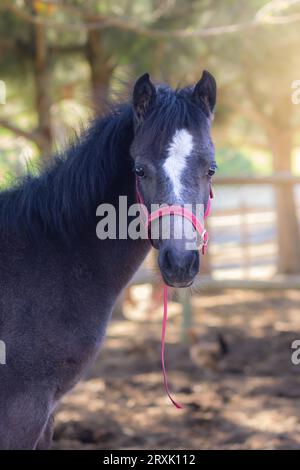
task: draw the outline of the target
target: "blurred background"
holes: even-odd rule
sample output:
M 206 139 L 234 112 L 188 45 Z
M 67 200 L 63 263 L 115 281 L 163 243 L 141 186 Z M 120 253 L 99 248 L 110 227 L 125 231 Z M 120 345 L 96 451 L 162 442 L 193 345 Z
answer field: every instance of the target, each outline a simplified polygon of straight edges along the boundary
M 300 388 L 298 368 L 291 363 L 291 342 L 299 337 L 300 263 L 299 223 L 300 209 L 300 0 L 74 0 L 0 0 L 0 188 L 7 188 L 19 177 L 42 166 L 96 115 L 103 113 L 103 101 L 129 96 L 130 86 L 138 76 L 148 70 L 155 82 L 166 82 L 175 87 L 196 83 L 205 68 L 215 76 L 218 84 L 218 102 L 212 131 L 219 170 L 214 181 L 213 212 L 208 221 L 211 242 L 202 266 L 202 274 L 192 291 L 172 291 L 167 352 L 172 387 L 185 406 L 182 414 L 174 410 L 164 397 L 159 360 L 162 284 L 155 272 L 155 252 L 151 254 L 118 303 L 105 345 L 95 366 L 84 381 L 65 400 L 58 413 L 55 440 L 55 448 L 299 448 L 299 420 Z

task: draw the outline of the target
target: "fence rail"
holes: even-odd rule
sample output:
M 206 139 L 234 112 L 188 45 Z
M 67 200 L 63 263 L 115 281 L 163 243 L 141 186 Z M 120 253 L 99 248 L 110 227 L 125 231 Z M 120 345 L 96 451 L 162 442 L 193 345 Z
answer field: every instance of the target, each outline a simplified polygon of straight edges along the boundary
M 282 172 L 270 175 L 264 176 L 242 175 L 244 176 L 218 176 L 214 177 L 213 182 L 214 185 L 261 185 L 270 185 L 272 186 L 278 184 L 300 184 L 300 176 L 295 176 L 289 173 Z

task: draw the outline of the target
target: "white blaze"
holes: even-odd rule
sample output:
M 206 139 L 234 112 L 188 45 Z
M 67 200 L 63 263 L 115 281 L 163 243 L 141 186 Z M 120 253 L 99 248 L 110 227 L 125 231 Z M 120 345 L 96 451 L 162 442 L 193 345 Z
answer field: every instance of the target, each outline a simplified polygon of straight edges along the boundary
M 185 129 L 181 129 L 176 131 L 168 148 L 167 152 L 168 156 L 164 164 L 164 169 L 168 177 L 171 181 L 173 186 L 173 190 L 177 198 L 180 199 L 183 188 L 181 181 L 181 176 L 186 165 L 188 157 L 190 156 L 193 148 L 193 139 L 191 134 Z

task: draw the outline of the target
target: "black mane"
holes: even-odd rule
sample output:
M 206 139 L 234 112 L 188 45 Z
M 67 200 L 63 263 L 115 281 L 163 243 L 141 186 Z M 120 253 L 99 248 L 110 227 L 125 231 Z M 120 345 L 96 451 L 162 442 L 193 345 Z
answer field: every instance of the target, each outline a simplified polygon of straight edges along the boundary
M 16 186 L 9 190 L 0 193 L 0 233 L 8 233 L 27 234 L 32 238 L 39 238 L 41 232 L 60 236 L 68 240 L 71 234 L 77 233 L 91 217 L 95 217 L 96 208 L 101 202 L 106 201 L 108 193 L 116 182 L 117 175 L 122 179 L 130 167 L 130 158 L 129 151 L 134 132 L 132 104 L 123 104 L 112 110 L 106 117 L 96 120 L 86 132 L 63 154 L 57 156 L 49 169 L 45 170 L 38 176 L 27 176 Z M 145 135 L 145 144 L 150 143 L 160 145 L 161 137 L 171 136 L 177 128 L 196 126 L 207 119 L 199 107 L 192 103 L 189 88 L 174 91 L 166 86 L 159 86 L 157 92 L 157 103 L 147 117 L 146 124 L 142 130 Z
M 104 118 L 95 120 L 87 131 L 63 154 L 56 156 L 51 166 L 38 176 L 25 176 L 17 186 L 0 193 L 0 232 L 9 234 L 12 230 L 18 234 L 26 234 L 33 238 L 38 238 L 42 232 L 61 236 L 67 240 L 71 234 L 75 234 L 95 213 L 97 205 L 103 201 L 107 194 L 108 190 L 114 182 L 121 165 L 128 167 L 129 151 L 130 144 L 133 138 L 132 106 L 125 104 L 114 109 Z

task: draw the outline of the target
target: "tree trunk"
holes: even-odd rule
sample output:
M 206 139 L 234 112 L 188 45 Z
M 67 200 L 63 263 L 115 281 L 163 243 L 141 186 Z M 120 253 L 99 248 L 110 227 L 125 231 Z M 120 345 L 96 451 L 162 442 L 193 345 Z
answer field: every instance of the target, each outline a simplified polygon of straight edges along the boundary
M 275 190 L 276 197 L 277 217 L 278 251 L 278 272 L 285 274 L 295 274 L 300 272 L 300 244 L 299 229 L 294 194 L 294 186 L 287 184 L 279 184 Z M 274 129 L 269 137 L 270 146 L 273 154 L 273 168 L 275 172 L 291 172 L 292 133 L 288 130 Z
M 114 68 L 111 57 L 109 57 L 104 49 L 101 35 L 101 31 L 92 29 L 87 32 L 88 34 L 86 48 L 87 59 L 90 67 L 91 76 L 92 94 L 93 106 L 96 114 L 100 114 L 103 109 L 108 97 L 111 80 Z
M 42 161 L 45 165 L 51 156 L 53 139 L 51 121 L 51 100 L 50 96 L 51 84 L 49 65 L 49 58 L 47 45 L 46 30 L 44 26 L 39 24 L 35 24 L 31 27 L 33 28 L 34 60 L 34 76 L 35 84 L 36 106 L 38 117 L 38 127 L 37 131 L 38 141 L 38 145 L 41 152 Z M 35 13 L 34 6 L 32 11 Z

